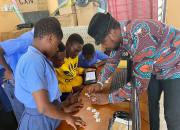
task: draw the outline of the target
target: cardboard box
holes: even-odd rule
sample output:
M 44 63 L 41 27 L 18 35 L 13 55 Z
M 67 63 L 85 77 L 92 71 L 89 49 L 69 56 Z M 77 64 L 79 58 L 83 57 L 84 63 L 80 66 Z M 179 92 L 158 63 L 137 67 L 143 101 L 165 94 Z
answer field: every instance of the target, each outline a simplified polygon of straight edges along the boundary
M 17 0 L 18 7 L 19 7 L 22 12 L 28 12 L 39 11 L 43 11 L 48 10 L 48 4 L 47 0 Z
M 89 6 L 83 7 L 77 7 L 76 5 L 76 10 L 78 22 L 78 26 L 85 26 L 89 25 L 91 18 L 97 13 L 98 7 L 99 6 L 98 3 L 94 2 L 91 2 L 87 5 Z
M 56 16 L 56 17 L 59 21 L 60 22 L 62 27 L 66 27 L 77 26 L 77 15 L 75 14 L 64 14 L 66 15 Z
M 18 37 L 22 34 L 26 32 L 32 30 L 30 29 L 24 29 L 20 30 L 15 30 L 8 32 L 1 32 L 0 35 L 0 40 L 3 41 L 10 39 L 13 39 Z
M 70 6 L 72 7 L 64 7 L 59 9 L 59 13 L 60 15 L 71 14 L 75 14 L 76 13 L 76 9 L 75 6 Z
M 21 23 L 21 21 L 14 11 L 7 12 L 1 11 L 0 12 L 0 33 L 3 32 L 7 32 L 12 30 L 16 28 L 16 24 L 17 25 Z M 12 1 L 10 0 L 0 0 L 0 9 L 6 5 L 11 5 L 12 3 Z

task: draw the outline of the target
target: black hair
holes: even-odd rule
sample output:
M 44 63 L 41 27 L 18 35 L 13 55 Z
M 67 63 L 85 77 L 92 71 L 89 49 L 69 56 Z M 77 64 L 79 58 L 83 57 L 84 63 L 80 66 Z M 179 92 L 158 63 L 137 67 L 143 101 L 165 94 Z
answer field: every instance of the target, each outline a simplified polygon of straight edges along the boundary
M 108 28 L 107 31 L 108 34 L 111 29 L 116 29 L 120 27 L 120 26 L 119 22 L 110 15 L 109 18 L 110 16 Z
M 95 49 L 93 45 L 89 43 L 88 43 L 84 45 L 82 49 L 82 55 L 85 57 L 88 55 L 94 56 L 93 55 L 95 51 Z
M 70 46 L 68 45 L 72 46 L 74 44 L 79 44 L 83 45 L 84 44 L 84 40 L 83 39 L 79 34 L 75 33 L 74 33 L 70 35 L 66 43 L 66 46 Z
M 65 50 L 65 45 L 61 42 L 58 46 L 58 51 L 60 52 L 64 52 Z
M 57 36 L 58 37 L 63 38 L 63 34 L 60 23 L 59 22 L 55 17 L 47 17 L 49 18 L 44 18 L 40 20 L 35 24 L 34 31 L 34 38 L 41 38 L 46 35 L 51 34 L 53 34 Z
M 69 51 L 72 46 L 77 44 L 84 45 L 84 41 L 82 37 L 78 34 L 76 33 L 74 33 L 70 35 L 66 43 L 66 57 L 70 57 Z

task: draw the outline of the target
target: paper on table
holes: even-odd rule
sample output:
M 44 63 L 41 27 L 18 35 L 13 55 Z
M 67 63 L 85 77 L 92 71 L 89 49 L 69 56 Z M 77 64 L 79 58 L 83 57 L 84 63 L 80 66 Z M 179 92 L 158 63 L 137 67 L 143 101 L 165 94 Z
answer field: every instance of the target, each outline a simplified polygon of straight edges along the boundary
M 112 127 L 112 130 L 132 130 L 132 121 L 129 121 L 119 118 L 116 117 Z

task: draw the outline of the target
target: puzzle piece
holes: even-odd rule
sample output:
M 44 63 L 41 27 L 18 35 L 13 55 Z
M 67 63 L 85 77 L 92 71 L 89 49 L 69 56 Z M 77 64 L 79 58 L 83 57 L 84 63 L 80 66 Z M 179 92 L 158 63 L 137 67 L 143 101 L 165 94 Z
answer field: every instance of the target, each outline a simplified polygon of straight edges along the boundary
M 87 107 L 87 109 L 85 110 L 91 111 L 92 108 L 91 107 Z
M 93 114 L 99 116 L 101 114 L 98 112 L 96 112 Z
M 93 116 L 96 120 L 98 117 L 97 115 L 93 115 Z
M 94 117 L 97 123 L 98 123 L 102 120 L 100 118 L 100 114 L 99 111 L 98 113 L 96 109 L 89 107 L 87 107 L 86 110 L 91 111 L 93 113 L 93 117 Z
M 98 123 L 102 120 L 99 118 L 97 118 L 96 121 Z
M 92 109 L 93 114 L 94 113 L 97 112 L 96 109 Z

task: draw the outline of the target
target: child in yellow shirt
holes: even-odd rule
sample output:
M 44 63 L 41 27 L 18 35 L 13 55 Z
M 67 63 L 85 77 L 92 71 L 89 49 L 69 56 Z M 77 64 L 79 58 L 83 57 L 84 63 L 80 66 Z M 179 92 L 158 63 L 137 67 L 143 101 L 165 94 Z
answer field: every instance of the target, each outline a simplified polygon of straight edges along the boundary
M 74 87 L 80 87 L 82 85 L 83 81 L 83 79 L 81 75 L 83 74 L 84 70 L 83 68 L 78 67 L 78 55 L 81 50 L 82 50 L 82 45 L 83 47 L 84 42 L 82 38 L 79 34 L 72 34 L 68 39 L 66 43 L 66 57 L 64 59 L 64 64 L 60 67 L 55 69 L 56 73 L 59 83 L 59 88 L 63 94 L 61 98 L 61 100 L 64 100 L 67 96 L 68 95 L 72 92 Z

